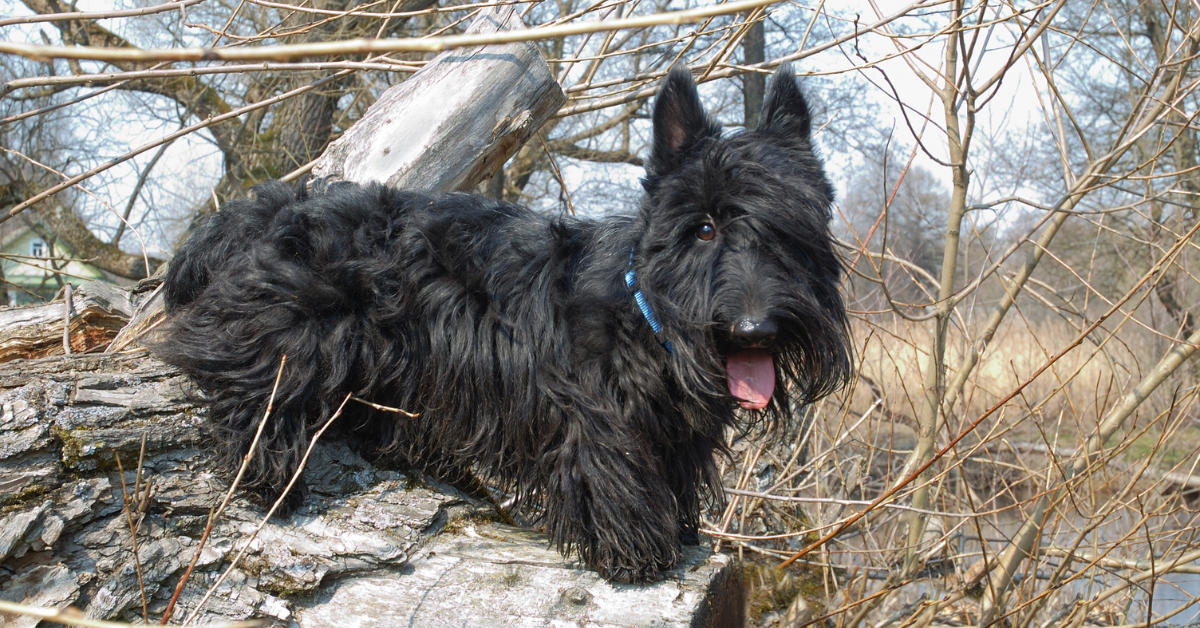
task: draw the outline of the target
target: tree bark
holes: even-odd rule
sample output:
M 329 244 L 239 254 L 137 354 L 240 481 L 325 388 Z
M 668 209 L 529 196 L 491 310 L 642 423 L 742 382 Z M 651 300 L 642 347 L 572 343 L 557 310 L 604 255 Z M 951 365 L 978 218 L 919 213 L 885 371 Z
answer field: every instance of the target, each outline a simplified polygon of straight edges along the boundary
M 75 291 L 72 298 L 73 312 L 69 320 L 69 340 L 73 353 L 81 353 L 103 349 L 129 321 L 134 309 L 129 292 L 110 284 L 99 282 L 88 282 Z M 0 309 L 0 363 L 63 354 L 64 300 L 21 308 Z

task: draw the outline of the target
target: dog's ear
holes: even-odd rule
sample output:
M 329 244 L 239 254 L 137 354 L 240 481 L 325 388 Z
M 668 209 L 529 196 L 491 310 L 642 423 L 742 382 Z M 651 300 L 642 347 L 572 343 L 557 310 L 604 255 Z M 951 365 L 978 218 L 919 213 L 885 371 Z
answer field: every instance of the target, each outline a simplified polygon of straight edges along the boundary
M 811 133 L 811 117 L 807 103 L 797 84 L 791 64 L 785 63 L 779 67 L 773 76 L 764 103 L 757 130 L 763 132 L 795 140 L 809 140 Z
M 653 139 L 651 153 L 646 166 L 649 175 L 664 175 L 678 167 L 687 153 L 702 139 L 719 136 L 721 132 L 720 125 L 713 121 L 705 112 L 694 81 L 685 64 L 677 63 L 672 67 L 663 81 L 657 95 L 653 113 Z

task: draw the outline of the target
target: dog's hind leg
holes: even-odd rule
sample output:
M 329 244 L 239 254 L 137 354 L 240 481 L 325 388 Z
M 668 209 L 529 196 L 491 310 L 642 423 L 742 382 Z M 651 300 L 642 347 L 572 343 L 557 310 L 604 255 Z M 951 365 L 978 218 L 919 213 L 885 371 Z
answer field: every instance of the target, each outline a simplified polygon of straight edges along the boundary
M 319 328 L 314 321 L 281 320 L 276 310 L 263 309 L 259 314 L 246 316 L 235 325 L 227 319 L 208 326 L 200 322 L 221 305 L 203 299 L 172 321 L 170 344 L 164 342 L 159 355 L 190 373 L 206 393 L 209 432 L 219 461 L 233 476 L 250 450 L 260 423 L 264 421 L 261 437 L 247 464 L 241 486 L 261 494 L 269 503 L 279 496 L 295 474 L 313 433 L 332 413 L 340 398 L 324 394 L 320 353 L 318 348 Z M 302 502 L 304 495 L 304 483 L 298 478 L 284 505 L 284 514 Z M 173 328 L 191 323 L 190 329 Z M 272 409 L 269 417 L 265 415 L 270 404 Z
M 338 291 L 301 266 L 281 261 L 268 251 L 247 258 L 214 278 L 201 297 L 185 307 L 174 309 L 155 351 L 165 361 L 177 365 L 194 378 L 205 393 L 209 407 L 208 421 L 219 458 L 234 473 L 247 453 L 274 391 L 274 407 L 243 479 L 242 487 L 254 489 L 273 500 L 290 481 L 314 431 L 328 419 L 348 391 L 347 374 L 354 371 L 356 329 L 335 312 L 314 312 L 311 303 L 330 303 Z M 288 506 L 297 505 L 304 496 L 301 483 L 289 493 Z

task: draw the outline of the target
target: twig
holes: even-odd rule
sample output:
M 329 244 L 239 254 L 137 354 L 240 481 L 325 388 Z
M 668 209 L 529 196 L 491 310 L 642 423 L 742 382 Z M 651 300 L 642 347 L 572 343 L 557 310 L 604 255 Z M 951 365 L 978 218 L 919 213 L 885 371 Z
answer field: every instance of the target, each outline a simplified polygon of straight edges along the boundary
M 282 182 L 291 182 L 310 172 L 320 159 L 320 155 L 309 162 L 297 168 L 279 179 Z M 216 202 L 215 196 L 213 201 Z
M 58 102 L 44 107 L 0 118 L 0 126 L 2 126 L 25 119 L 44 115 L 54 111 L 86 101 L 125 86 L 129 81 L 123 80 L 118 82 L 62 102 Z M 7 95 L 9 90 L 5 87 L 0 89 L 0 97 Z M 168 64 L 157 64 L 157 68 Z
M 84 617 L 75 609 L 65 610 L 27 605 L 0 600 L 0 612 L 38 618 L 42 620 L 60 624 L 90 628 L 132 628 L 130 624 L 118 622 L 90 619 Z M 221 624 L 208 624 L 205 628 L 255 628 L 268 625 L 271 620 L 263 619 L 257 619 Z M 182 628 L 182 626 L 176 626 L 172 625 L 167 628 Z
M 1042 550 L 1046 555 L 1071 558 L 1115 569 L 1144 571 L 1157 569 L 1149 560 L 1134 560 L 1095 555 L 1087 552 L 1073 551 L 1069 548 L 1057 547 L 1047 547 Z M 1200 566 L 1190 563 L 1184 563 L 1173 566 L 1169 571 L 1175 573 L 1200 574 Z
M 211 116 L 201 121 L 134 149 L 117 158 L 69 178 L 17 204 L 5 214 L 0 214 L 0 224 L 36 203 L 99 173 L 103 172 L 140 154 L 158 146 L 212 125 L 276 103 L 312 90 L 349 74 L 351 70 L 343 70 L 334 74 L 276 96 L 215 116 Z
M 81 20 L 93 20 L 126 17 L 134 17 L 154 14 L 176 10 L 202 2 L 205 0 L 181 0 L 179 1 L 141 8 L 99 12 L 71 12 L 55 13 L 16 17 L 0 19 L 0 27 L 16 24 L 24 24 L 56 21 Z
M 568 188 L 560 170 L 543 137 L 539 130 L 536 134 L 547 158 L 563 193 L 571 215 L 575 216 L 575 211 Z
M 283 3 L 266 0 L 250 0 L 254 4 L 265 7 L 285 10 L 298 13 L 339 17 L 360 17 L 376 19 L 397 18 L 403 18 L 471 10 L 490 7 L 520 5 L 531 0 L 497 1 L 491 1 L 444 6 L 434 6 L 427 9 L 412 11 L 369 12 L 358 8 L 348 11 L 332 10 L 294 4 Z M 359 7 L 372 6 L 362 2 Z
M 412 413 L 398 408 L 382 405 L 359 398 L 351 395 L 350 399 L 378 410 L 406 415 L 411 418 L 415 418 L 421 415 L 418 413 Z
M 404 73 L 413 73 L 419 70 L 423 64 L 417 63 L 322 62 L 318 63 L 274 63 L 230 64 L 210 66 L 143 70 L 62 76 L 43 76 L 15 79 L 4 84 L 0 89 L 0 97 L 14 90 L 31 87 L 81 85 L 86 86 L 139 79 L 154 79 L 221 74 L 231 74 L 251 72 L 304 72 L 328 70 L 361 70 Z
M 120 223 L 110 241 L 112 245 L 119 247 L 120 242 L 141 192 L 155 166 L 173 142 L 168 142 L 161 145 L 141 171 L 124 209 L 120 216 Z M 149 273 L 148 262 L 147 263 L 147 273 Z
M 136 538 L 137 534 L 137 529 L 134 523 L 129 503 L 129 497 L 122 464 L 118 453 L 114 450 L 114 455 L 118 468 L 121 482 L 124 501 L 123 508 L 130 529 L 134 563 L 143 610 L 143 618 L 148 624 L 148 603 L 145 592 Z
M 143 49 L 104 47 L 37 45 L 0 41 L 0 53 L 15 54 L 33 59 L 86 59 L 111 62 L 184 61 L 280 61 L 303 57 L 349 55 L 400 52 L 438 52 L 461 47 L 554 39 L 574 35 L 667 25 L 677 25 L 696 22 L 711 17 L 736 13 L 774 4 L 777 0 L 745 0 L 714 6 L 606 21 L 596 21 L 539 28 L 437 37 L 393 39 L 356 39 L 341 41 L 286 45 L 233 48 L 199 48 Z
M 312 438 L 295 472 L 276 500 L 255 529 L 245 541 L 243 545 L 228 567 L 210 588 L 182 624 L 186 627 L 195 619 L 202 607 L 234 570 L 251 546 L 253 541 L 278 509 L 301 476 L 307 461 L 320 438 L 328 428 L 341 414 L 347 402 L 351 399 L 352 395 L 348 393 L 335 412 Z
M 230 502 L 257 449 L 258 444 L 268 419 L 273 411 L 273 406 L 278 387 L 287 358 L 286 353 L 281 359 L 280 365 L 266 409 L 237 473 L 230 485 L 218 507 L 210 511 L 206 526 L 198 543 L 197 548 L 185 571 L 177 585 L 160 621 L 162 625 L 166 624 L 194 568 L 198 561 L 214 527 L 215 523 Z
M 138 505 L 138 517 L 136 523 L 136 528 L 140 530 L 140 526 L 148 507 L 151 494 L 151 487 L 147 481 L 147 486 L 143 489 L 143 481 L 144 457 L 146 446 L 147 433 L 143 431 L 140 445 L 137 471 L 135 477 L 134 498 Z
M 744 465 L 736 486 L 739 489 L 743 489 L 752 474 L 758 460 L 766 448 L 766 443 L 759 445 L 757 449 L 753 451 L 752 456 L 743 456 Z M 740 496 L 735 495 L 726 506 L 719 531 L 723 534 L 727 532 L 733 516 L 739 504 Z M 719 552 L 722 542 L 719 538 L 714 547 L 714 552 Z M 752 453 L 747 450 L 747 454 Z

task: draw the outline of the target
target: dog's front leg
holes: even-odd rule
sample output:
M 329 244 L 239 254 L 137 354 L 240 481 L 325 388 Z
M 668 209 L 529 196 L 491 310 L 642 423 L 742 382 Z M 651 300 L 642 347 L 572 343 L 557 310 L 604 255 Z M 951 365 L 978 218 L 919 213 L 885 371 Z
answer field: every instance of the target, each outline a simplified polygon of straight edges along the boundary
M 548 532 L 562 550 L 576 549 L 585 563 L 609 580 L 631 583 L 651 581 L 663 570 L 673 568 L 680 556 L 678 505 L 658 463 L 648 451 L 646 443 L 629 433 L 609 417 L 588 416 L 568 419 L 564 437 L 559 445 L 545 454 L 546 520 Z
M 675 498 L 677 506 L 678 534 L 683 545 L 696 545 L 700 544 L 699 531 L 700 513 L 703 502 L 702 492 L 705 486 L 720 488 L 719 476 L 713 461 L 717 445 L 712 438 L 694 432 L 688 437 L 676 437 L 669 451 L 660 455 L 661 462 L 667 482 Z

